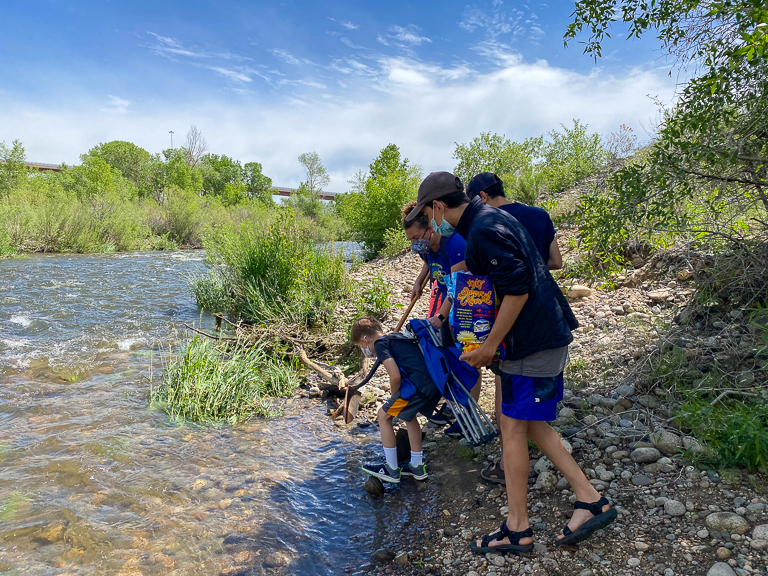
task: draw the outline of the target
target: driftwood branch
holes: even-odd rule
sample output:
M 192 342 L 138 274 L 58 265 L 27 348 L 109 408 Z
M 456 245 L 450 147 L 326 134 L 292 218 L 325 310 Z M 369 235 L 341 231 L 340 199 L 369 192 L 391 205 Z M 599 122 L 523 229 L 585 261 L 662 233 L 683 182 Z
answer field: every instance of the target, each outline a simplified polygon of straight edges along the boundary
M 224 337 L 215 336 L 193 327 L 188 324 L 184 323 L 184 326 L 188 329 L 194 332 L 207 337 L 214 340 L 221 341 L 227 341 L 236 342 L 240 339 L 236 338 Z
M 329 384 L 325 389 L 335 389 L 334 391 L 338 392 L 338 390 L 347 386 L 348 382 L 346 378 L 340 370 L 336 369 L 329 370 L 321 366 L 309 359 L 303 348 L 297 346 L 300 361 L 308 368 L 314 372 Z

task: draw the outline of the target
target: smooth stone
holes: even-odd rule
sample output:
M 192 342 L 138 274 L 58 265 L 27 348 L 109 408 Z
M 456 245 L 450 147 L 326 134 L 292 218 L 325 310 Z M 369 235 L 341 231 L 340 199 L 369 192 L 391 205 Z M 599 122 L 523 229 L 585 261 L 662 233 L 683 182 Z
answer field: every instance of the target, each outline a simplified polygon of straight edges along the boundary
M 716 551 L 716 554 L 719 559 L 724 560 L 728 558 L 732 555 L 731 551 L 727 548 L 723 547 L 719 547 Z
M 682 440 L 678 435 L 666 430 L 660 430 L 651 434 L 651 440 L 655 447 L 665 454 L 674 454 L 678 452 L 682 446 Z
M 397 553 L 394 559 L 394 563 L 403 565 L 405 564 L 409 564 L 410 560 L 409 559 L 408 553 L 406 551 L 402 551 L 398 553 Z
M 636 550 L 637 550 L 641 552 L 645 552 L 649 550 L 651 546 L 647 543 L 639 541 L 636 541 L 634 545 Z
M 394 551 L 386 549 L 380 549 L 373 552 L 373 557 L 378 561 L 384 563 L 392 561 L 396 555 Z
M 374 497 L 381 497 L 384 493 L 384 487 L 382 482 L 377 477 L 371 476 L 365 481 L 364 488 Z
M 763 540 L 768 540 L 768 524 L 757 525 L 753 530 L 752 535 L 752 539 Z
M 542 489 L 548 491 L 553 489 L 557 486 L 558 480 L 557 476 L 552 472 L 548 471 L 544 471 L 537 476 L 536 484 Z
M 635 386 L 627 384 L 624 384 L 617 387 L 614 392 L 621 397 L 634 396 L 635 392 Z
M 632 476 L 631 481 L 634 485 L 639 486 L 644 486 L 649 485 L 653 483 L 653 479 L 646 475 L 642 474 L 636 474 Z
M 583 298 L 590 297 L 593 292 L 591 288 L 581 285 L 576 284 L 567 289 L 566 295 L 570 298 Z
M 729 533 L 743 534 L 749 530 L 750 526 L 746 519 L 736 513 L 730 512 L 715 512 L 708 515 L 705 520 L 705 524 L 710 531 L 725 531 Z
M 686 511 L 686 507 L 683 503 L 676 500 L 669 499 L 664 504 L 664 511 L 671 516 L 676 517 L 685 515 Z
M 633 462 L 642 464 L 655 462 L 662 456 L 658 449 L 650 447 L 641 447 L 633 450 L 630 455 Z
M 737 576 L 733 570 L 727 563 L 723 562 L 719 562 L 714 564 L 707 573 L 707 576 Z

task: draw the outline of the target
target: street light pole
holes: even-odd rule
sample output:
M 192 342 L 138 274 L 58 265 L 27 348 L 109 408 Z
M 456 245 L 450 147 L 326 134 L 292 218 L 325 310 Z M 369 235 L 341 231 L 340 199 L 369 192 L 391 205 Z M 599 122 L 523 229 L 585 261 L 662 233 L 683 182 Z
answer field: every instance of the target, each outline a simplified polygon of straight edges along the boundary
M 169 132 L 171 136 L 171 149 L 173 149 L 173 136 L 174 132 L 175 131 L 171 130 Z

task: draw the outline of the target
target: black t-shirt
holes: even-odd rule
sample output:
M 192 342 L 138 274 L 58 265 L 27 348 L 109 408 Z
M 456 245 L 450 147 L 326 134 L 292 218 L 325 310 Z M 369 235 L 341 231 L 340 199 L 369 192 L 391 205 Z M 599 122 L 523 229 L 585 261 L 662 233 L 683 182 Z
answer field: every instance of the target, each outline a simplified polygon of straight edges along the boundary
M 508 213 L 518 220 L 523 226 L 529 234 L 540 253 L 545 263 L 548 262 L 551 245 L 556 233 L 551 219 L 548 213 L 544 209 L 529 206 L 515 202 L 497 207 Z
M 416 342 L 399 333 L 395 332 L 386 335 L 376 341 L 374 345 L 378 359 L 383 361 L 391 357 L 400 369 L 406 374 L 421 395 L 436 393 L 437 389 L 430 376 L 421 350 Z

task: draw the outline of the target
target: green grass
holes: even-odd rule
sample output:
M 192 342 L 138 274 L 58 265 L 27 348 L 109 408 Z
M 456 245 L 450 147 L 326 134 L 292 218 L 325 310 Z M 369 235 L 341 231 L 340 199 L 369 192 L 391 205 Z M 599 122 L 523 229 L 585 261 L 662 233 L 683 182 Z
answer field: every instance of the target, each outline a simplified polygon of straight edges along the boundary
M 224 348 L 223 343 L 211 341 L 196 336 L 189 342 L 180 356 L 167 358 L 160 384 L 151 388 L 151 406 L 161 409 L 174 420 L 204 423 L 223 421 L 233 424 L 246 421 L 252 416 L 273 417 L 280 413 L 273 398 L 288 395 L 299 384 L 298 376 L 292 367 L 268 352 L 261 346 L 236 345 Z

